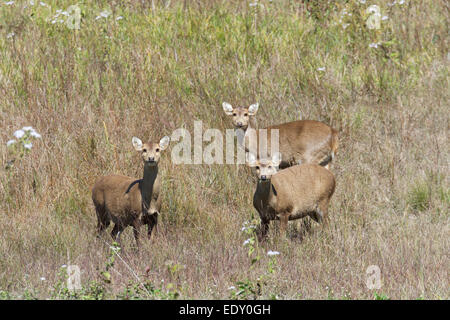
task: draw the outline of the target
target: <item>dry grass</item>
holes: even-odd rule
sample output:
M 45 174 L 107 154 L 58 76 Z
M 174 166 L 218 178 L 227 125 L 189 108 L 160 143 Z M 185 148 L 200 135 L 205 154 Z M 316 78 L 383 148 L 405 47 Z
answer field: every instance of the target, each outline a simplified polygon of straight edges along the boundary
M 60 266 L 68 263 L 80 265 L 83 286 L 97 286 L 102 296 L 89 289 L 83 298 L 121 297 L 127 285 L 146 281 L 154 285 L 155 291 L 130 294 L 142 298 L 229 298 L 237 282 L 242 281 L 252 287 L 259 281 L 263 284 L 257 298 L 373 299 L 375 291 L 366 288 L 366 268 L 371 264 L 380 266 L 383 286 L 375 293 L 379 296 L 400 299 L 449 299 L 449 146 L 448 5 L 446 1 L 412 0 L 389 8 L 387 2 L 377 1 L 389 17 L 378 32 L 367 30 L 356 17 L 361 6 L 358 1 L 309 8 L 286 1 L 260 1 L 265 7 L 256 10 L 238 1 L 198 1 L 183 8 L 183 1 L 173 1 L 166 9 L 162 0 L 142 6 L 139 1 L 127 1 L 112 8 L 108 1 L 86 1 L 80 4 L 84 18 L 78 32 L 44 20 L 50 15 L 48 8 L 36 6 L 23 9 L 20 0 L 13 6 L 0 5 L 0 123 L 2 128 L 0 150 L 0 297 L 27 298 L 66 297 L 53 288 L 61 283 Z M 273 231 L 268 242 L 255 249 L 262 259 L 251 265 L 241 226 L 258 215 L 251 204 L 255 184 L 248 168 L 225 165 L 172 165 L 169 149 L 161 161 L 163 212 L 156 240 L 135 253 L 131 228 L 123 236 L 124 251 L 111 270 L 112 283 L 104 283 L 100 272 L 105 269 L 111 238 L 95 239 L 96 218 L 89 191 L 99 175 L 118 173 L 139 177 L 143 168 L 131 145 L 131 136 L 159 138 L 182 126 L 192 130 L 194 120 L 202 120 L 204 127 L 224 129 L 231 126 L 221 109 L 222 100 L 235 104 L 260 102 L 259 126 L 299 119 L 317 119 L 333 125 L 340 131 L 340 149 L 333 169 L 338 185 L 330 207 L 331 228 L 323 231 L 314 223 L 311 234 L 282 241 Z M 43 135 L 23 157 L 5 146 L 15 130 L 30 124 Z M 353 13 L 348 29 L 335 24 L 344 5 Z M 52 1 L 52 14 L 72 4 L 68 1 Z M 112 9 L 111 17 L 94 20 L 103 8 Z M 277 249 L 276 265 L 265 253 Z M 383 42 L 378 49 L 369 47 L 370 42 Z M 7 168 L 8 161 L 14 159 L 14 166 Z

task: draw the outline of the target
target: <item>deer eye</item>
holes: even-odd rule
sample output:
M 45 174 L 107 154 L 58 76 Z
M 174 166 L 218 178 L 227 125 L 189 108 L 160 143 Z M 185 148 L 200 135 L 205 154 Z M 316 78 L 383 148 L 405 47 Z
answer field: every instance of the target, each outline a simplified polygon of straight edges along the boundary
M 236 116 L 238 114 L 234 113 L 233 112 L 233 116 Z
M 146 150 L 144 147 L 143 152 L 147 152 L 147 148 Z
M 244 116 L 247 117 L 248 115 L 248 113 L 245 113 Z
M 156 152 L 159 152 L 161 150 L 158 148 L 156 148 Z
M 254 167 L 258 170 L 261 168 L 258 166 Z

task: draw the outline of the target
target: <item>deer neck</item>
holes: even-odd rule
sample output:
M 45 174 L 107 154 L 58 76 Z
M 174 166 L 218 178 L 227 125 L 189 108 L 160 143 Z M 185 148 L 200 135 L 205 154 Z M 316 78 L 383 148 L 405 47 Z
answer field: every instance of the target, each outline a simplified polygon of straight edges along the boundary
M 241 129 L 235 129 L 235 130 L 239 145 L 245 148 L 246 151 L 248 151 L 248 140 L 248 134 L 250 130 L 249 129 L 257 130 L 257 123 L 256 118 L 257 117 L 253 116 L 249 118 L 249 122 L 247 127 L 245 130 Z
M 267 208 L 268 205 L 270 200 L 273 195 L 272 186 L 272 184 L 270 180 L 264 181 L 259 180 L 257 184 L 257 187 L 256 192 L 258 195 L 258 205 L 262 208 Z
M 143 204 L 144 207 L 148 209 L 150 204 L 153 191 L 153 188 L 157 178 L 158 170 L 158 165 L 153 165 L 144 164 L 144 172 L 142 181 L 141 186 L 141 193 Z

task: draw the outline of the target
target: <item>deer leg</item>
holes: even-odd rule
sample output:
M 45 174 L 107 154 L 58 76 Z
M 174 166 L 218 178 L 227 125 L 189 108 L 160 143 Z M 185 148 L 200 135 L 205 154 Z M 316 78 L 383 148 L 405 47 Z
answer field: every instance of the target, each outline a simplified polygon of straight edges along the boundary
M 105 211 L 105 210 L 99 207 L 97 207 L 95 208 L 96 212 L 98 221 L 97 226 L 97 236 L 98 238 L 109 225 L 110 223 L 110 219 L 106 216 Z
M 155 233 L 157 230 L 157 226 L 158 212 L 155 212 L 155 213 L 149 216 L 148 219 L 148 230 L 147 235 L 149 240 L 152 240 L 154 237 L 152 232 L 154 227 L 155 229 Z
M 315 221 L 322 224 L 323 227 L 326 227 L 328 224 L 328 201 L 322 201 L 317 207 L 315 211 L 310 214 L 310 217 Z
M 118 223 L 116 223 L 111 233 L 111 237 L 112 237 L 114 241 L 119 243 L 120 241 L 120 235 L 122 232 L 124 228 Z
M 285 236 L 286 234 L 287 227 L 289 219 L 289 214 L 281 214 L 279 215 L 280 223 L 280 229 L 282 236 Z
M 140 246 L 140 228 L 141 224 L 140 221 L 135 221 L 133 224 L 133 232 L 135 239 L 137 247 L 138 249 Z

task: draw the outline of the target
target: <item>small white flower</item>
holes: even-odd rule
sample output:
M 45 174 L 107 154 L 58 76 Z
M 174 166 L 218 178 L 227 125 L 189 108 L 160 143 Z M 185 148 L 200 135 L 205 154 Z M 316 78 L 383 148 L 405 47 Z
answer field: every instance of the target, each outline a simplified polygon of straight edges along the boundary
M 9 6 L 14 4 L 14 1 L 7 1 L 9 2 L 5 2 L 4 4 Z
M 248 239 L 243 242 L 243 246 L 244 246 L 248 245 L 251 241 L 251 239 Z
M 8 34 L 7 33 L 7 38 L 10 39 L 14 37 L 16 35 L 14 34 L 16 33 L 12 32 Z
M 268 256 L 275 256 L 281 254 L 277 251 L 275 251 L 269 250 L 267 253 Z
M 378 6 L 376 5 L 372 5 L 368 7 L 366 11 L 366 12 L 370 14 L 371 13 L 375 13 L 379 14 L 380 10 Z
M 231 286 L 227 289 L 230 290 L 235 290 L 236 289 L 235 286 Z
M 387 17 L 386 15 L 382 17 L 382 19 L 383 21 L 388 20 L 388 15 Z
M 65 268 L 68 266 L 65 264 L 60 267 Z
M 101 17 L 107 18 L 110 14 L 110 12 L 105 10 L 106 11 L 102 11 L 100 14 Z
M 400 5 L 404 4 L 406 2 L 403 0 L 401 0 L 397 3 Z
M 372 48 L 378 48 L 378 45 L 380 44 L 376 43 L 373 43 L 369 44 L 369 47 Z
M 31 142 L 29 143 L 24 144 L 24 148 L 29 149 L 29 151 L 32 147 L 32 143 Z
M 366 2 L 366 0 L 360 0 L 358 1 L 362 4 L 365 4 Z
M 40 279 L 41 281 L 45 281 L 47 279 L 45 277 L 41 277 Z
M 47 6 L 47 4 L 41 1 L 40 4 L 42 6 Z
M 347 24 L 342 24 L 343 29 L 345 29 L 351 24 L 345 23 Z
M 51 23 L 54 24 L 58 21 L 55 20 L 52 20 Z
M 17 140 L 12 139 L 8 141 L 7 141 L 6 145 L 9 146 L 17 142 L 15 141 Z
M 65 16 L 69 16 L 69 13 L 66 11 L 62 11 L 61 14 Z
M 325 67 L 320 67 L 316 69 L 318 70 L 316 71 L 325 71 Z
M 42 137 L 39 133 L 34 130 L 32 131 L 31 131 L 30 135 L 35 138 L 40 138 Z
M 30 126 L 26 126 L 21 129 L 24 131 L 34 131 L 33 127 Z
M 29 4 L 33 6 L 34 6 L 35 2 L 32 0 L 30 0 Z
M 18 139 L 22 138 L 25 134 L 25 132 L 21 129 L 19 130 L 18 130 L 14 132 L 14 136 Z
M 116 21 L 122 20 L 124 18 L 122 16 L 118 16 L 116 19 Z

